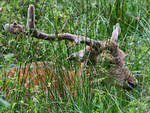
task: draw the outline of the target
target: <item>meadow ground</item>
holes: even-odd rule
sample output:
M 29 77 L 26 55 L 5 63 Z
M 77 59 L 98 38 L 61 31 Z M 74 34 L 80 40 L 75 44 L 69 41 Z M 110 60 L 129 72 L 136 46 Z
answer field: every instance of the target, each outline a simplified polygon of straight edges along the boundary
M 96 83 L 91 86 L 91 84 L 87 82 L 83 84 L 83 89 L 76 94 L 78 95 L 66 96 L 64 92 L 61 98 L 58 94 L 52 99 L 45 95 L 44 91 L 36 91 L 36 89 L 32 89 L 28 90 L 28 94 L 26 94 L 27 90 L 23 84 L 17 84 L 14 78 L 10 80 L 8 85 L 10 92 L 9 96 L 5 95 L 6 91 L 5 89 L 0 91 L 0 111 L 3 112 L 36 112 L 45 113 L 43 112 L 64 113 L 99 113 L 103 112 L 110 113 L 136 113 L 150 113 L 150 37 L 150 9 L 149 7 L 150 1 L 148 0 L 80 0 L 5 0 L 1 0 L 0 3 L 0 69 L 0 75 L 8 70 L 11 66 L 19 66 L 23 63 L 28 63 L 34 61 L 51 61 L 55 62 L 56 67 L 54 71 L 59 74 L 63 71 L 62 66 L 69 70 L 79 69 L 79 64 L 73 61 L 71 62 L 66 61 L 67 55 L 84 47 L 84 45 L 79 45 L 70 47 L 65 45 L 71 45 L 71 42 L 63 41 L 60 42 L 56 41 L 50 42 L 48 41 L 38 40 L 28 35 L 17 35 L 6 32 L 3 28 L 6 23 L 11 23 L 15 20 L 26 27 L 27 11 L 29 4 L 34 4 L 36 9 L 36 26 L 42 31 L 49 33 L 60 33 L 69 32 L 71 33 L 90 37 L 96 40 L 107 40 L 111 35 L 113 28 L 116 23 L 120 23 L 121 29 L 121 33 L 119 37 L 119 42 L 121 49 L 127 53 L 126 64 L 134 75 L 135 75 L 139 82 L 138 86 L 132 90 L 128 91 L 113 85 Z M 5 77 L 1 77 L 0 84 L 1 85 L 5 84 Z M 102 77 L 100 81 L 103 81 Z M 17 86 L 14 88 L 14 84 Z

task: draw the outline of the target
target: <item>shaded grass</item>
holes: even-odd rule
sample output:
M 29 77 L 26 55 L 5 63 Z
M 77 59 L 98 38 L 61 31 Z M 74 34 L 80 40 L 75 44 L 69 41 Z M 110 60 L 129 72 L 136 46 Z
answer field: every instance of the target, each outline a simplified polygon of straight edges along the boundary
M 1 67 L 6 70 L 14 65 L 18 65 L 35 61 L 54 61 L 57 67 L 53 70 L 57 73 L 61 73 L 62 71 L 60 67 L 64 66 L 67 70 L 79 70 L 79 65 L 74 62 L 68 62 L 65 60 L 68 55 L 73 52 L 79 50 L 85 46 L 83 45 L 79 45 L 75 47 L 68 48 L 65 44 L 70 44 L 70 42 L 50 42 L 39 40 L 23 34 L 18 36 L 7 33 L 3 30 L 3 25 L 7 23 L 11 23 L 15 20 L 24 25 L 26 25 L 27 9 L 30 3 L 35 4 L 36 10 L 36 25 L 40 30 L 48 33 L 67 32 L 87 36 L 97 40 L 107 40 L 111 36 L 113 25 L 118 22 L 121 24 L 121 34 L 119 37 L 120 46 L 128 55 L 126 61 L 127 65 L 133 73 L 133 74 L 137 76 L 139 83 L 138 87 L 128 92 L 114 86 L 110 87 L 109 84 L 96 83 L 92 84 L 87 81 L 82 85 L 83 89 L 78 91 L 77 95 L 68 97 L 66 97 L 64 93 L 63 99 L 56 95 L 54 99 L 52 100 L 45 95 L 44 91 L 35 92 L 33 96 L 34 89 L 27 90 L 23 84 L 16 84 L 12 79 L 9 85 L 10 89 L 15 84 L 17 88 L 11 90 L 10 97 L 3 97 L 12 104 L 9 108 L 3 108 L 3 112 L 42 112 L 69 112 L 73 113 L 82 112 L 90 113 L 107 112 L 149 112 L 150 108 L 149 109 L 150 79 L 150 67 L 149 63 L 150 59 L 150 38 L 149 11 L 148 5 L 150 4 L 148 0 L 141 1 L 139 0 L 129 1 L 111 0 L 107 1 L 91 0 L 83 0 L 79 1 L 75 0 L 72 1 L 68 0 L 41 0 L 37 2 L 29 0 L 23 1 L 16 1 L 1 1 L 0 8 L 3 8 L 0 12 L 0 50 L 0 63 Z M 0 81 L 0 84 L 4 84 L 5 78 Z M 1 94 L 5 93 L 5 90 L 1 92 Z M 84 72 L 82 76 L 86 76 Z M 67 93 L 69 91 L 65 89 Z

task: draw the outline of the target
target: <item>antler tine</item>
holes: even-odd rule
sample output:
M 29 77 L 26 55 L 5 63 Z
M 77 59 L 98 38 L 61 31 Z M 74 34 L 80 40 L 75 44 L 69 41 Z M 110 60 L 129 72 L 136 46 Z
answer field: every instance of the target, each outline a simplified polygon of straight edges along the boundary
M 30 29 L 35 29 L 35 10 L 34 5 L 30 4 L 32 5 L 29 5 L 27 16 L 28 16 L 27 19 L 27 27 Z
M 50 40 L 55 40 L 53 39 L 60 40 L 67 40 L 77 43 L 75 44 L 84 43 L 90 46 L 97 47 L 99 44 L 99 46 L 103 45 L 103 42 L 94 40 L 87 37 L 74 35 L 75 34 L 66 33 L 60 34 L 54 35 L 56 34 L 49 34 L 41 32 L 37 29 L 36 30 L 35 21 L 35 10 L 34 5 L 29 5 L 28 11 L 27 26 L 29 29 L 33 37 L 34 35 L 34 37 L 39 39 Z
M 120 26 L 118 22 L 116 25 L 116 27 L 113 31 L 112 33 L 111 40 L 117 43 L 118 37 L 120 33 L 120 29 L 121 31 Z

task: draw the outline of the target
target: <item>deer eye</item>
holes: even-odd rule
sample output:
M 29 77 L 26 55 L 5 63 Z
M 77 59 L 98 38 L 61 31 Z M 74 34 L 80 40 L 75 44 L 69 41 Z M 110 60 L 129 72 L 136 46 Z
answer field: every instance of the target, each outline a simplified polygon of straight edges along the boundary
M 129 81 L 128 82 L 129 86 L 132 88 L 136 87 L 137 86 L 133 83 Z

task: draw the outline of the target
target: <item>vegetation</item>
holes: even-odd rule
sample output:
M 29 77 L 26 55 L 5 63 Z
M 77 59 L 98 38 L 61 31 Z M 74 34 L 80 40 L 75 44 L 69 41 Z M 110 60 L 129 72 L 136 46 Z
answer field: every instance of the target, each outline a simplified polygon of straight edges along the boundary
M 65 92 L 61 97 L 56 94 L 53 99 L 49 98 L 45 93 L 44 90 L 39 90 L 39 88 L 29 89 L 25 88 L 24 84 L 17 84 L 15 78 L 10 79 L 8 86 L 10 94 L 6 96 L 7 88 L 0 91 L 0 111 L 3 112 L 42 112 L 65 113 L 63 112 L 79 113 L 77 112 L 84 113 L 114 112 L 112 113 L 121 112 L 127 113 L 142 112 L 150 112 L 150 64 L 149 66 L 150 58 L 150 17 L 149 0 L 134 0 L 130 1 L 118 0 L 46 0 L 34 0 L 36 1 L 28 0 L 1 0 L 0 4 L 0 74 L 1 78 L 0 82 L 0 86 L 5 84 L 6 76 L 2 77 L 2 73 L 6 73 L 12 66 L 20 66 L 21 64 L 40 61 L 51 61 L 55 63 L 56 67 L 54 71 L 59 75 L 64 71 L 62 67 L 69 70 L 79 70 L 79 64 L 73 61 L 73 62 L 66 61 L 66 57 L 75 51 L 77 51 L 84 47 L 84 45 L 72 45 L 72 43 L 65 41 L 58 42 L 58 41 L 49 42 L 49 41 L 38 40 L 28 35 L 20 34 L 22 35 L 17 35 L 6 32 L 3 27 L 7 23 L 11 23 L 15 20 L 22 25 L 26 26 L 27 11 L 29 4 L 34 4 L 36 8 L 36 26 L 42 31 L 53 34 L 57 33 L 68 32 L 90 37 L 96 40 L 105 40 L 109 39 L 113 30 L 113 25 L 120 22 L 121 29 L 121 33 L 119 37 L 120 48 L 127 53 L 126 63 L 139 82 L 138 86 L 132 90 L 128 91 L 114 86 L 112 86 L 107 83 L 102 84 L 101 82 L 95 83 L 91 85 L 88 81 L 83 84 L 83 89 L 78 91 L 77 95 L 72 95 L 66 96 Z M 103 81 L 103 77 L 99 80 Z M 66 92 L 69 93 L 66 87 Z M 99 70 L 103 70 L 100 67 Z

